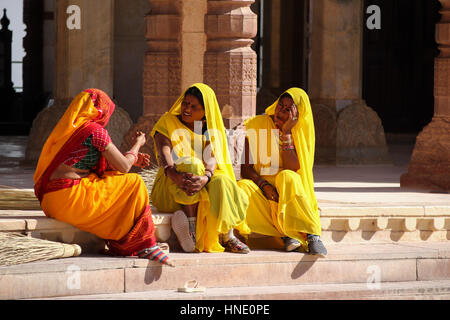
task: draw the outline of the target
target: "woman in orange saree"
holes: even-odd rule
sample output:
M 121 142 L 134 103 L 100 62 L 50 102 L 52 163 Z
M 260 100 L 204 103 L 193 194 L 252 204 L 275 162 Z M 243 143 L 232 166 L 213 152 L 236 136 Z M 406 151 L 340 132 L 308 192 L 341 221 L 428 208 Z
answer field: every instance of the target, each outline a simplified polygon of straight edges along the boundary
M 149 164 L 149 156 L 138 151 L 146 143 L 145 134 L 137 131 L 134 146 L 124 156 L 112 142 L 105 128 L 115 108 L 114 104 L 105 92 L 97 89 L 89 89 L 80 93 L 72 102 L 48 138 L 42 150 L 34 176 L 35 185 L 34 189 L 43 210 L 47 216 L 70 224 L 84 231 L 92 233 L 105 240 L 110 254 L 122 256 L 136 256 L 153 260 L 170 266 L 174 266 L 168 257 L 157 245 L 149 201 L 148 190 L 143 180 L 138 174 L 128 173 L 133 165 L 144 167 Z

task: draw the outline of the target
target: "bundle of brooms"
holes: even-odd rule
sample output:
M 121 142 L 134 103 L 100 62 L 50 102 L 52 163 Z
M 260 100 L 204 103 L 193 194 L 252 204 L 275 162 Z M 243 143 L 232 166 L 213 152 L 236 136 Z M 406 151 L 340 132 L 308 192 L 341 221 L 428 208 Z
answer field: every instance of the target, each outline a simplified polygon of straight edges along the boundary
M 15 233 L 0 232 L 0 266 L 7 266 L 21 264 L 30 262 L 79 256 L 81 253 L 81 247 L 75 244 L 67 244 L 30 237 L 21 234 Z

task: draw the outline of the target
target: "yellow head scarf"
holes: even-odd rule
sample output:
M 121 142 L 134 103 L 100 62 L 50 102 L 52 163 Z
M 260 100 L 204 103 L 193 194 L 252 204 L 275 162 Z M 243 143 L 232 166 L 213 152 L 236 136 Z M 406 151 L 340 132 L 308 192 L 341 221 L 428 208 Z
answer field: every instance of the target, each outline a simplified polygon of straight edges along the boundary
M 269 107 L 265 111 L 267 115 L 274 115 L 276 107 L 281 97 L 284 93 L 288 93 L 292 98 L 298 109 L 298 121 L 292 130 L 292 135 L 298 156 L 300 168 L 297 172 L 301 175 L 303 185 L 310 198 L 315 202 L 317 208 L 317 203 L 314 191 L 314 184 L 313 171 L 315 147 L 315 131 L 312 111 L 308 95 L 303 89 L 293 87 L 287 90 Z
M 201 83 L 197 83 L 190 86 L 198 88 L 201 91 L 203 98 L 208 131 L 211 141 L 212 150 L 216 159 L 219 169 L 235 181 L 235 176 L 228 148 L 227 139 L 225 128 L 216 96 L 213 90 L 208 85 Z M 163 115 L 153 128 L 151 135 L 153 138 L 157 131 L 172 140 L 171 134 L 180 127 L 173 118 L 167 115 L 179 115 L 181 112 L 181 105 L 186 93 L 187 89 L 186 89 L 173 105 L 170 110 Z M 157 153 L 156 146 L 154 151 Z M 189 146 L 193 149 L 193 145 Z

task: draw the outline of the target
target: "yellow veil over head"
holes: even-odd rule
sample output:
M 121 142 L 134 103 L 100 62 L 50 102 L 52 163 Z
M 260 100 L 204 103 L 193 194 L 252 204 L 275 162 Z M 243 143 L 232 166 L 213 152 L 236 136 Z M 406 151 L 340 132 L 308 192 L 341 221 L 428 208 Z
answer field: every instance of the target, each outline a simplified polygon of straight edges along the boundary
M 152 138 L 158 132 L 164 135 L 168 138 L 172 140 L 170 133 L 177 129 L 172 123 L 174 122 L 166 115 L 180 115 L 181 111 L 181 105 L 184 99 L 187 90 L 191 87 L 196 87 L 202 92 L 207 126 L 213 152 L 216 159 L 219 169 L 235 181 L 235 176 L 230 156 L 225 128 L 221 114 L 220 108 L 214 91 L 207 85 L 202 83 L 195 83 L 183 92 L 170 109 L 170 110 L 163 115 L 154 127 L 151 133 Z M 156 147 L 154 152 L 157 152 Z
M 309 198 L 313 201 L 315 209 L 317 209 L 317 202 L 314 191 L 314 184 L 313 171 L 315 148 L 315 132 L 313 116 L 309 98 L 306 92 L 300 88 L 293 87 L 287 90 L 270 106 L 264 111 L 268 115 L 273 115 L 281 97 L 286 93 L 291 96 L 298 110 L 298 121 L 292 130 L 292 135 L 298 156 L 300 168 L 297 173 L 301 175 L 304 188 Z

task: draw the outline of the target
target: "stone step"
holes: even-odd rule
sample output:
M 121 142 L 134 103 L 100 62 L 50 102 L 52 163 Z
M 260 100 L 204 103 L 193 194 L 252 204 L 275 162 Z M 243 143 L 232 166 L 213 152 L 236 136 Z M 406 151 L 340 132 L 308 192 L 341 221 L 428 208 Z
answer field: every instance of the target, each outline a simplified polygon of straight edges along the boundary
M 325 259 L 297 252 L 288 253 L 274 250 L 252 250 L 251 254 L 243 255 L 228 253 L 171 253 L 171 258 L 176 262 L 176 268 L 163 267 L 151 261 L 127 257 L 109 257 L 94 255 L 83 255 L 79 257 L 37 262 L 7 267 L 0 267 L 0 299 L 18 299 L 56 297 L 82 295 L 128 293 L 161 290 L 175 290 L 184 285 L 186 281 L 196 279 L 205 288 L 217 288 L 283 286 L 315 284 L 347 284 L 356 283 L 363 284 L 372 283 L 450 280 L 450 242 L 425 242 L 427 243 L 353 244 L 344 245 L 334 244 L 328 246 L 328 255 Z
M 387 205 L 349 204 L 339 204 L 319 201 L 323 241 L 327 243 L 362 243 L 373 242 L 382 243 L 412 241 L 445 241 L 450 239 L 450 205 L 441 204 L 437 205 L 428 204 L 401 206 Z M 32 189 L 0 189 L 0 231 L 24 233 L 39 238 L 68 243 L 78 243 L 86 253 L 96 253 L 105 246 L 102 240 L 91 234 L 79 230 L 67 224 L 46 217 L 42 211 Z M 171 213 L 160 213 L 152 206 L 153 219 L 156 227 L 156 236 L 159 242 L 167 242 L 177 250 L 178 245 L 171 229 Z
M 450 239 L 450 207 L 441 207 L 425 212 L 424 208 L 412 207 L 380 207 L 376 208 L 348 207 L 341 207 L 329 208 L 321 213 L 322 233 L 322 238 L 325 243 L 362 243 L 373 242 L 382 243 L 412 241 L 422 242 L 427 241 L 445 241 Z M 68 224 L 46 217 L 42 210 L 0 210 L 0 232 L 19 232 L 39 238 L 67 243 L 78 243 L 86 253 L 97 253 L 104 245 L 103 241 L 94 235 L 81 231 Z M 153 218 L 156 229 L 156 236 L 159 242 L 168 242 L 173 246 L 177 247 L 177 242 L 171 229 L 171 213 L 160 213 L 153 207 Z M 260 237 L 258 234 L 251 237 Z M 422 215 L 418 215 L 420 211 Z
M 400 299 L 404 300 L 421 299 L 450 300 L 450 280 L 440 280 L 438 281 L 418 281 L 396 282 L 385 282 L 378 285 L 363 283 L 327 284 L 268 286 L 231 287 L 223 288 L 207 288 L 204 292 L 190 293 L 183 293 L 176 290 L 159 290 L 140 292 L 72 296 L 66 297 L 54 297 L 46 299 L 57 300 L 61 299 L 68 300 L 187 300 L 191 301 L 198 300 L 266 300 L 263 304 L 255 301 L 249 305 L 268 305 L 266 309 L 270 312 L 270 304 L 267 300 L 354 300 L 360 299 L 369 300 L 373 299 L 392 300 Z M 225 305 L 231 314 L 231 304 L 224 302 L 223 307 L 215 312 L 225 312 Z M 177 312 L 182 312 L 180 307 Z

